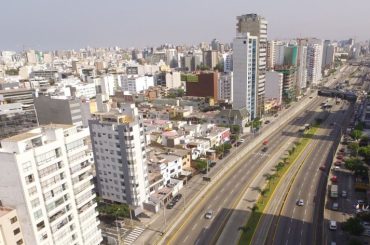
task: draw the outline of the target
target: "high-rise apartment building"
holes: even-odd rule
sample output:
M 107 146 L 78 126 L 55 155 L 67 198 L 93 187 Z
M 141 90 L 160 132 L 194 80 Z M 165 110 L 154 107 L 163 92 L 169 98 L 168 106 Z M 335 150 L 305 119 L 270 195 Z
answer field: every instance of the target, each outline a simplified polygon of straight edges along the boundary
M 257 95 L 256 116 L 259 117 L 264 113 L 264 106 L 265 84 L 266 63 L 267 41 L 267 26 L 268 22 L 265 18 L 256 14 L 246 14 L 248 15 L 237 16 L 237 25 L 236 27 L 237 33 L 250 33 L 251 36 L 257 37 L 257 72 Z
M 321 79 L 322 77 L 322 57 L 323 49 L 322 40 L 314 38 L 311 38 L 306 40 L 307 44 L 307 81 L 309 85 L 317 85 Z
M 325 40 L 323 46 L 323 50 L 322 65 L 322 69 L 329 69 L 333 66 L 334 62 L 335 46 L 331 44 L 330 40 Z
M 241 109 L 246 108 L 249 113 L 249 119 L 253 119 L 258 116 L 257 111 L 258 78 L 257 74 L 258 68 L 257 49 L 258 38 L 247 33 L 239 36 L 234 39 L 233 44 L 233 109 Z
M 35 98 L 35 107 L 37 112 L 37 116 L 40 124 L 48 124 L 52 123 L 59 124 L 71 124 L 79 126 L 83 125 L 82 124 L 82 117 L 80 105 L 78 99 L 68 99 L 52 98 L 49 96 L 40 96 L 37 98 Z
M 298 94 L 301 94 L 307 87 L 307 46 L 299 40 L 297 42 L 298 51 L 297 60 L 297 86 Z
M 218 51 L 216 50 L 208 50 L 203 52 L 203 61 L 204 65 L 208 67 L 209 69 L 213 69 L 219 62 Z
M 100 244 L 102 240 L 96 208 L 94 186 L 91 173 L 92 157 L 88 150 L 87 141 L 89 134 L 87 129 L 81 130 L 72 125 L 56 125 L 52 124 L 1 140 L 0 157 L 0 177 L 1 181 L 0 190 L 0 199 L 4 205 L 15 208 L 18 214 L 18 218 L 24 238 L 25 244 L 87 244 L 91 245 Z
M 121 109 L 112 110 L 106 113 L 97 113 L 93 115 L 93 119 L 89 120 L 89 124 L 94 155 L 97 179 L 98 189 L 100 196 L 105 200 L 111 202 L 125 203 L 130 205 L 134 208 L 141 208 L 143 204 L 149 196 L 147 171 L 147 161 L 145 151 L 144 130 L 140 115 L 134 104 L 123 104 Z
M 230 73 L 224 73 L 220 74 L 219 78 L 218 89 L 218 99 L 223 100 L 232 101 L 233 99 L 233 72 L 228 72 Z

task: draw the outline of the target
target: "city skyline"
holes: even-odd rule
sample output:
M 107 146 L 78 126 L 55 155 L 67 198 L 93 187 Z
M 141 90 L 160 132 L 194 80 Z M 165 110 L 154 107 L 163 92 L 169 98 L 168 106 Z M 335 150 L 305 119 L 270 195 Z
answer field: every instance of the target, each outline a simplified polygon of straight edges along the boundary
M 0 18 L 0 27 L 4 35 L 0 46 L 0 50 L 15 50 L 32 49 L 43 50 L 76 49 L 88 46 L 95 47 L 117 46 L 122 47 L 142 47 L 159 45 L 163 43 L 184 44 L 196 44 L 203 41 L 209 42 L 214 38 L 230 43 L 235 35 L 235 17 L 247 13 L 255 13 L 265 17 L 269 22 L 269 39 L 284 39 L 298 37 L 313 37 L 337 40 L 352 38 L 359 40 L 368 40 L 369 36 L 364 31 L 370 23 L 366 13 L 370 3 L 364 2 L 360 5 L 344 5 L 345 1 L 327 1 L 323 3 L 316 0 L 306 3 L 299 4 L 291 0 L 283 0 L 278 3 L 258 2 L 247 3 L 240 1 L 236 1 L 232 4 L 226 5 L 222 2 L 206 0 L 199 3 L 192 0 L 183 6 L 179 4 L 170 4 L 166 1 L 148 2 L 144 8 L 141 3 L 134 3 L 127 4 L 113 0 L 110 4 L 96 1 L 64 2 L 52 2 L 41 0 L 36 0 L 20 4 L 15 2 L 6 2 L 2 4 L 4 11 Z

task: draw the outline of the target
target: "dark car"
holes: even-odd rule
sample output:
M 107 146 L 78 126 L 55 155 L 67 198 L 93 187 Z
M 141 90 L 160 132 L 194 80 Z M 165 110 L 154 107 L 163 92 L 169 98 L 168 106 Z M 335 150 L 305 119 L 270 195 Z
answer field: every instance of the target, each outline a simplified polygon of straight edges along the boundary
M 214 167 L 216 164 L 216 162 L 214 161 L 210 163 L 209 166 L 210 167 Z
M 267 148 L 266 146 L 262 148 L 262 152 L 267 152 L 268 148 L 268 146 Z
M 182 198 L 182 194 L 178 194 L 172 199 L 177 202 Z
M 175 202 L 172 201 L 168 203 L 166 207 L 167 209 L 171 209 L 175 206 Z

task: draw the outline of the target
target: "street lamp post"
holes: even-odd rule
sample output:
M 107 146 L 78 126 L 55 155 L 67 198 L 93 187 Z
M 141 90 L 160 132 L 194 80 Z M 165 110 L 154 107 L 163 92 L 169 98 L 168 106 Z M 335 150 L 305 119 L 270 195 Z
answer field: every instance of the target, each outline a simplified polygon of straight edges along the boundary
M 120 210 L 118 207 L 116 214 L 116 225 L 117 239 L 117 244 L 119 245 L 121 244 L 121 240 L 120 233 L 118 225 L 118 211 L 120 211 Z

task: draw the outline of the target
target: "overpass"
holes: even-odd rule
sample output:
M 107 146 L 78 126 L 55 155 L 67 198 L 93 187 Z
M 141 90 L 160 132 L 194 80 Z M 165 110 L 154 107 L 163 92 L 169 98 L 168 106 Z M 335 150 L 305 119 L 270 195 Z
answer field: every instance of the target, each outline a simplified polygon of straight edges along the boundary
M 355 102 L 357 99 L 357 95 L 354 93 L 350 92 L 346 92 L 333 89 L 325 88 L 318 90 L 318 96 L 329 97 L 336 98 L 340 98 L 348 101 Z

